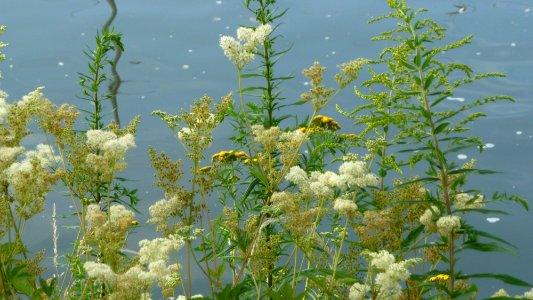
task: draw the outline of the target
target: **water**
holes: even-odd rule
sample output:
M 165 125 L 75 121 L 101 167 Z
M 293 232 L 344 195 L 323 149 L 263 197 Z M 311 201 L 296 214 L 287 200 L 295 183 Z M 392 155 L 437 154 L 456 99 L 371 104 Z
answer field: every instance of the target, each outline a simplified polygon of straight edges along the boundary
M 183 150 L 160 120 L 149 115 L 152 110 L 159 109 L 174 113 L 191 104 L 192 100 L 206 94 L 216 99 L 237 87 L 236 74 L 233 66 L 224 56 L 218 45 L 219 35 L 234 35 L 238 25 L 251 25 L 250 15 L 242 6 L 241 1 L 176 1 L 161 0 L 153 3 L 137 0 L 116 2 L 118 14 L 110 26 L 123 33 L 125 50 L 116 69 L 123 80 L 117 98 L 120 121 L 126 123 L 139 113 L 143 115 L 138 131 L 137 148 L 129 154 L 129 169 L 123 175 L 134 180 L 142 201 L 139 208 L 143 211 L 152 203 L 162 197 L 161 192 L 151 186 L 153 172 L 148 163 L 147 149 L 150 144 L 176 157 L 184 157 Z M 479 167 L 502 171 L 503 174 L 472 179 L 471 184 L 490 194 L 494 191 L 505 191 L 529 198 L 533 193 L 533 161 L 530 156 L 533 151 L 533 120 L 530 116 L 533 108 L 533 51 L 533 3 L 529 1 L 497 1 L 474 0 L 465 2 L 464 13 L 450 14 L 459 10 L 449 1 L 410 1 L 410 6 L 430 8 L 427 15 L 448 28 L 448 40 L 460 39 L 467 34 L 474 34 L 473 44 L 449 53 L 445 59 L 469 64 L 476 72 L 502 72 L 508 74 L 506 78 L 481 82 L 458 91 L 455 98 L 447 100 L 448 105 L 458 105 L 475 97 L 491 94 L 509 94 L 517 100 L 515 104 L 500 103 L 482 108 L 490 116 L 472 125 L 472 132 L 482 137 L 488 145 L 482 155 L 474 152 L 461 153 L 456 161 L 461 162 L 464 157 L 479 158 Z M 10 44 L 5 50 L 8 60 L 0 64 L 4 77 L 0 86 L 16 99 L 38 86 L 46 86 L 45 95 L 57 103 L 69 102 L 85 109 L 87 104 L 76 98 L 79 93 L 77 72 L 86 70 L 86 60 L 81 51 L 93 46 L 95 33 L 105 25 L 113 14 L 107 1 L 30 0 L 24 1 L 0 0 L 0 23 L 9 26 L 1 40 Z M 327 1 L 310 0 L 287 2 L 289 10 L 280 29 L 279 48 L 294 47 L 282 59 L 277 72 L 281 75 L 295 75 L 294 80 L 283 88 L 285 98 L 294 101 L 307 88 L 301 70 L 317 60 L 330 69 L 331 76 L 339 63 L 358 57 L 376 57 L 382 44 L 369 42 L 370 37 L 387 28 L 382 25 L 366 25 L 367 19 L 385 13 L 385 1 L 365 0 L 356 1 L 342 0 Z M 516 206 L 499 204 L 499 208 L 513 212 L 494 223 L 491 215 L 470 216 L 470 220 L 484 229 L 504 237 L 520 249 L 518 257 L 499 255 L 471 255 L 459 262 L 465 271 L 509 273 L 533 282 L 530 258 L 533 254 L 532 218 Z M 29 225 L 28 237 L 34 249 L 51 248 L 51 203 L 56 202 L 59 213 L 65 214 L 73 211 L 70 201 L 56 193 L 49 198 L 46 212 Z M 217 130 L 213 153 L 231 146 L 224 140 L 229 134 L 227 130 Z M 337 99 L 342 108 L 351 109 L 359 102 L 348 90 Z M 483 296 L 489 295 L 503 285 L 494 281 L 479 281 Z M 60 238 L 60 246 L 66 250 L 75 231 L 64 229 Z M 141 228 L 135 238 L 148 237 L 152 231 Z M 324 113 L 336 117 L 334 105 L 329 105 Z M 35 134 L 28 143 L 42 142 L 43 137 Z M 62 221 L 62 225 L 75 224 L 70 217 Z M 511 289 L 520 294 L 524 289 Z M 344 122 L 344 128 L 349 128 L 349 122 Z

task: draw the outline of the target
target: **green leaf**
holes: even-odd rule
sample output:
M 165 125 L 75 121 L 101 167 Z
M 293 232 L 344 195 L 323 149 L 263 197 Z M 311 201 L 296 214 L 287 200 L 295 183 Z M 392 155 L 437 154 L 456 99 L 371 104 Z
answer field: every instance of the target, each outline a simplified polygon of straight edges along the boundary
M 450 126 L 450 123 L 448 122 L 444 122 L 446 123 L 443 123 L 437 126 L 437 128 L 435 128 L 434 134 L 438 134 L 442 132 L 449 124 Z
M 533 287 L 531 284 L 512 276 L 505 274 L 482 273 L 477 273 L 479 274 L 462 274 L 455 277 L 458 279 L 485 278 L 501 280 L 504 283 L 517 286 L 529 287 Z
M 406 238 L 402 241 L 401 248 L 404 249 L 408 247 L 412 241 L 416 239 L 424 230 L 425 226 L 423 225 L 419 225 L 419 226 L 410 232 Z

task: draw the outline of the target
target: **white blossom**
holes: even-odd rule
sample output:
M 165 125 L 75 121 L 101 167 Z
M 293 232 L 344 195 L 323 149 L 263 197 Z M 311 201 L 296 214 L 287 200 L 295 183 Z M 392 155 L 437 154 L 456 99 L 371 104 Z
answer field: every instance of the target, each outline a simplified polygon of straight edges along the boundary
M 84 269 L 86 270 L 88 277 L 93 278 L 95 278 L 103 281 L 107 283 L 112 283 L 115 279 L 117 275 L 113 272 L 110 266 L 106 264 L 89 261 L 88 261 L 84 263 Z
M 335 210 L 341 214 L 350 214 L 356 212 L 357 208 L 357 204 L 354 201 L 346 199 L 341 198 L 337 198 L 335 201 L 334 206 L 334 210 Z
M 457 216 L 449 215 L 441 217 L 437 220 L 436 224 L 438 228 L 439 233 L 444 236 L 445 236 L 457 229 L 460 228 L 460 218 Z

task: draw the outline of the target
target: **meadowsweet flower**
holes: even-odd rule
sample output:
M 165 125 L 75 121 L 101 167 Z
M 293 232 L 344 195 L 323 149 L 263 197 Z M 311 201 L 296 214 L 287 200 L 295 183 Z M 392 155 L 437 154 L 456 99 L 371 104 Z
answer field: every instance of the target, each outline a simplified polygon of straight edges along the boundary
M 485 196 L 481 195 L 472 196 L 466 193 L 460 193 L 456 195 L 455 196 L 455 208 L 458 209 L 470 209 L 483 208 L 485 204 L 484 201 L 484 197 Z
M 3 170 L 7 168 L 13 163 L 16 161 L 17 157 L 23 153 L 24 153 L 25 148 L 23 147 L 0 147 L 0 170 Z
M 92 129 L 88 131 L 87 132 L 86 134 L 87 138 L 87 144 L 92 147 L 96 149 L 101 149 L 104 143 L 113 139 L 117 138 L 116 134 L 110 131 L 106 131 L 98 129 Z
M 350 287 L 349 294 L 349 300 L 361 300 L 365 299 L 365 297 L 366 293 L 370 291 L 370 287 L 368 285 L 359 283 L 355 283 Z
M 266 151 L 274 150 L 277 145 L 278 139 L 282 132 L 280 128 L 276 126 L 270 127 L 269 129 L 265 129 L 263 125 L 256 124 L 252 126 L 252 132 L 254 136 L 254 141 L 258 142 L 258 143 L 262 144 Z
M 220 47 L 223 49 L 224 53 L 236 66 L 240 70 L 252 61 L 255 57 L 254 51 L 259 45 L 263 44 L 267 37 L 272 31 L 270 24 L 264 24 L 255 29 L 243 27 L 237 28 L 237 39 L 229 36 L 222 36 L 220 39 Z
M 179 130 L 177 135 L 179 140 L 183 142 L 184 140 L 188 139 L 191 134 L 192 134 L 192 130 L 191 129 L 187 127 L 184 127 Z
M 147 263 L 154 262 L 160 260 L 167 261 L 171 250 L 178 250 L 183 244 L 182 240 L 175 237 L 173 239 L 165 238 L 158 238 L 151 240 L 141 240 L 139 243 L 140 248 L 139 253 L 139 261 L 142 263 Z
M 123 205 L 112 205 L 110 208 L 110 221 L 111 223 L 120 224 L 123 226 L 127 227 L 132 224 L 132 222 L 134 217 L 134 213 L 125 208 Z
M 292 166 L 285 177 L 286 181 L 287 180 L 298 185 L 301 185 L 305 183 L 309 179 L 306 172 L 298 166 Z
M 98 227 L 103 226 L 103 224 L 107 221 L 107 217 L 105 213 L 101 211 L 100 206 L 97 204 L 90 204 L 87 206 L 86 213 L 86 217 L 85 215 L 86 220 L 91 227 Z
M 431 209 L 426 209 L 425 211 L 420 218 L 420 223 L 426 226 L 429 226 L 434 225 L 435 219 L 435 218 L 440 212 L 440 211 L 437 206 L 432 206 Z
M 112 270 L 110 266 L 106 264 L 89 261 L 88 261 L 84 263 L 84 269 L 86 270 L 88 277 L 93 278 L 95 278 L 102 281 L 106 283 L 111 283 L 115 280 L 117 276 Z
M 334 206 L 334 210 L 335 210 L 340 214 L 353 214 L 357 209 L 357 205 L 351 200 L 339 198 L 338 197 L 335 201 Z
M 517 296 L 518 298 L 529 299 L 533 299 L 533 287 L 531 290 L 524 293 L 523 295 Z
M 491 297 L 491 298 L 502 297 L 510 297 L 510 296 L 504 289 L 500 289 L 494 293 Z
M 381 269 L 387 269 L 391 264 L 395 262 L 395 257 L 387 251 L 385 250 L 381 250 L 381 251 L 377 253 L 371 252 L 368 253 L 368 255 L 371 259 L 370 264 L 374 267 Z
M 448 215 L 442 217 L 438 219 L 436 223 L 438 230 L 441 235 L 445 236 L 459 228 L 460 228 L 460 219 L 458 216 Z
M 356 186 L 361 188 L 363 187 L 377 185 L 377 176 L 367 171 L 366 164 L 362 161 L 345 161 L 339 168 L 339 174 L 345 178 L 348 186 Z
M 6 117 L 7 117 L 9 110 L 9 104 L 6 103 L 6 98 L 9 96 L 4 91 L 0 90 L 0 124 L 4 123 Z

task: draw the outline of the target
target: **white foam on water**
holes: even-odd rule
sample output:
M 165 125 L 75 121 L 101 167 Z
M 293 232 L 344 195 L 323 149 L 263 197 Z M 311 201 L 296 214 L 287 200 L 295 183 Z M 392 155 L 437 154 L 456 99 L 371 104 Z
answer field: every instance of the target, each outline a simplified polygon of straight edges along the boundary
M 194 51 L 192 49 L 188 49 L 188 53 L 192 53 Z
M 180 67 L 184 70 L 187 70 L 191 67 L 187 64 L 185 64 Z
M 463 160 L 467 159 L 469 157 L 465 154 L 458 154 L 457 157 L 458 159 Z
M 481 56 L 481 52 L 476 52 L 475 55 L 479 56 L 480 54 Z
M 305 86 L 309 85 L 309 81 L 308 83 L 307 81 L 302 84 Z
M 460 97 L 448 97 L 445 99 L 453 101 L 464 102 L 465 100 L 464 98 Z
M 530 8 L 526 8 L 525 10 L 524 8 L 524 12 L 528 13 L 529 12 L 532 10 Z
M 9 68 L 13 69 L 11 68 L 14 68 L 14 66 L 15 65 L 11 64 L 10 63 Z
M 219 1 L 216 1 L 217 6 L 218 5 L 222 4 L 222 1 L 218 0 Z
M 173 35 L 171 34 L 170 33 L 169 38 L 173 38 Z
M 516 131 L 516 135 L 522 135 L 523 132 L 521 131 Z
M 494 148 L 495 146 L 495 144 L 491 143 L 487 143 L 482 147 L 485 148 Z
M 221 21 L 223 19 L 220 17 L 216 16 L 212 18 L 212 21 L 215 22 Z
M 515 47 L 516 46 L 516 42 L 515 44 L 514 42 L 510 44 L 511 47 Z
M 324 38 L 325 40 L 329 40 L 331 38 L 329 36 L 325 36 Z
M 487 222 L 491 223 L 495 223 L 500 221 L 500 218 L 494 217 L 490 217 L 486 218 Z
M 61 60 L 59 63 L 58 61 L 58 66 L 60 66 L 60 67 L 64 66 L 64 64 Z

